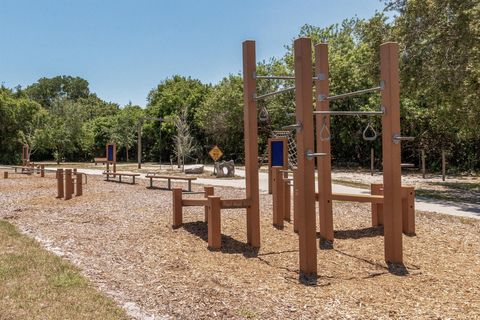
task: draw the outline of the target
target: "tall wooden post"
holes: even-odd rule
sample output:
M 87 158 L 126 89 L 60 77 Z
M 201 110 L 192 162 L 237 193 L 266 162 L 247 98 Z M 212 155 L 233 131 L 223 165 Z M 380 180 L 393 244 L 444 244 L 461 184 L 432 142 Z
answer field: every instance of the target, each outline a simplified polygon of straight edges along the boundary
M 321 239 L 329 241 L 334 241 L 332 199 L 331 162 L 331 149 L 330 140 L 322 136 L 321 128 L 324 124 L 330 133 L 330 117 L 326 115 L 316 115 L 317 137 L 317 152 L 328 154 L 317 158 L 319 206 L 320 232 Z M 322 102 L 317 96 L 322 95 L 328 98 L 329 92 L 329 75 L 328 52 L 328 45 L 323 43 L 315 46 L 315 71 L 318 78 L 315 82 L 317 98 L 316 101 L 316 111 L 329 111 L 329 102 L 325 98 Z
M 256 81 L 255 77 L 256 69 L 256 62 L 255 41 L 249 40 L 243 42 L 243 74 L 244 96 L 244 133 L 245 155 L 246 187 L 246 198 L 250 201 L 250 205 L 247 209 L 247 240 L 250 245 L 254 247 L 260 247 L 260 223 L 259 200 L 258 154 L 258 143 L 257 104 L 254 98 L 256 93 Z
M 72 169 L 65 169 L 65 190 L 64 199 L 67 200 L 71 199 L 72 198 L 73 190 Z
M 41 177 L 45 177 L 45 165 L 43 164 L 41 165 L 40 166 L 40 175 Z
M 384 199 L 383 209 L 384 211 L 384 235 L 385 257 L 386 262 L 395 263 L 403 263 L 402 227 L 401 170 L 401 150 L 400 141 L 392 139 L 396 135 L 400 135 L 400 106 L 399 99 L 400 95 L 398 61 L 398 44 L 390 42 L 381 45 L 380 52 L 381 79 L 385 84 L 384 88 L 381 92 L 381 102 L 386 111 L 382 117 L 383 171 Z
M 426 172 L 425 159 L 425 151 L 423 148 L 421 151 L 421 166 L 422 174 L 422 178 L 425 179 Z
M 315 215 L 315 198 L 314 159 L 307 159 L 307 152 L 314 152 L 313 118 L 312 79 L 312 51 L 311 40 L 308 38 L 299 38 L 294 41 L 295 82 L 296 112 L 296 122 L 302 126 L 296 133 L 298 161 L 297 162 L 297 181 L 296 181 L 298 193 L 298 211 L 299 243 L 300 273 L 305 275 L 317 273 L 316 220 Z
M 57 198 L 63 198 L 64 196 L 64 170 L 62 169 L 57 169 L 56 173 L 57 183 Z

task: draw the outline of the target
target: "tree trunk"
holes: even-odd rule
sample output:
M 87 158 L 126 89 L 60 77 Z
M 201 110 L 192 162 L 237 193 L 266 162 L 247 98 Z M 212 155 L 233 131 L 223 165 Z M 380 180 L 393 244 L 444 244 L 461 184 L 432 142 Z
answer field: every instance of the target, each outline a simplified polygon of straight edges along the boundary
M 127 164 L 129 160 L 128 150 L 129 151 L 128 147 L 126 147 L 126 160 Z

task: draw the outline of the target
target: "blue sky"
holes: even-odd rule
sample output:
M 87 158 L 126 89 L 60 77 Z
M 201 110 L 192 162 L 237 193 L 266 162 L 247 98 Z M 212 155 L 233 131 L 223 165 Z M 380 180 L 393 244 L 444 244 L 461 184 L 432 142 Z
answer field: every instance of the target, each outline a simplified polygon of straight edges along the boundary
M 230 73 L 238 73 L 241 69 L 241 42 L 246 39 L 257 40 L 257 60 L 283 56 L 285 46 L 298 34 L 300 27 L 306 23 L 318 26 L 326 26 L 354 16 L 366 18 L 383 9 L 383 1 L 379 0 L 289 0 L 179 0 L 175 1 L 131 0 L 0 0 L 0 82 L 9 87 L 29 85 L 41 77 L 64 75 L 81 76 L 89 81 L 91 90 L 103 99 L 123 105 L 131 101 L 144 107 L 148 92 L 162 80 L 174 74 L 191 76 L 205 82 L 215 83 Z

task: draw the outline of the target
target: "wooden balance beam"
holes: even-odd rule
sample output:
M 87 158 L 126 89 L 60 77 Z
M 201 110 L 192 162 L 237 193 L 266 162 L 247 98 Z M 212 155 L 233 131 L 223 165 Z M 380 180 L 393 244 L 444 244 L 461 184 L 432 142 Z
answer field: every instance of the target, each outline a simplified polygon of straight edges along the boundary
M 232 199 L 222 199 L 218 196 L 214 196 L 214 187 L 207 186 L 202 193 L 204 194 L 205 198 L 183 198 L 183 190 L 180 188 L 172 188 L 173 206 L 173 228 L 179 228 L 183 223 L 183 207 L 202 206 L 205 208 L 205 222 L 207 222 L 208 228 L 208 247 L 211 249 L 217 250 L 221 248 L 221 209 L 247 208 L 251 206 L 250 200 L 238 198 Z

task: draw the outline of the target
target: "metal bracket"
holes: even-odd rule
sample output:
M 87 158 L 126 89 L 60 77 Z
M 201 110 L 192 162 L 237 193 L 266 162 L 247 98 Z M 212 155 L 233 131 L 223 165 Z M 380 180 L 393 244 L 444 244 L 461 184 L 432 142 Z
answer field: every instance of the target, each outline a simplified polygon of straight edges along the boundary
M 415 137 L 410 137 L 402 136 L 398 133 L 394 133 L 392 139 L 394 144 L 398 144 L 402 141 L 414 141 Z
M 291 125 L 283 126 L 282 129 L 289 130 L 297 130 L 297 132 L 302 130 L 303 126 L 303 124 L 299 123 L 298 123 Z
M 307 150 L 306 153 L 306 158 L 309 160 L 311 160 L 315 158 L 316 157 L 326 156 L 329 154 L 325 153 L 315 153 L 311 150 Z

